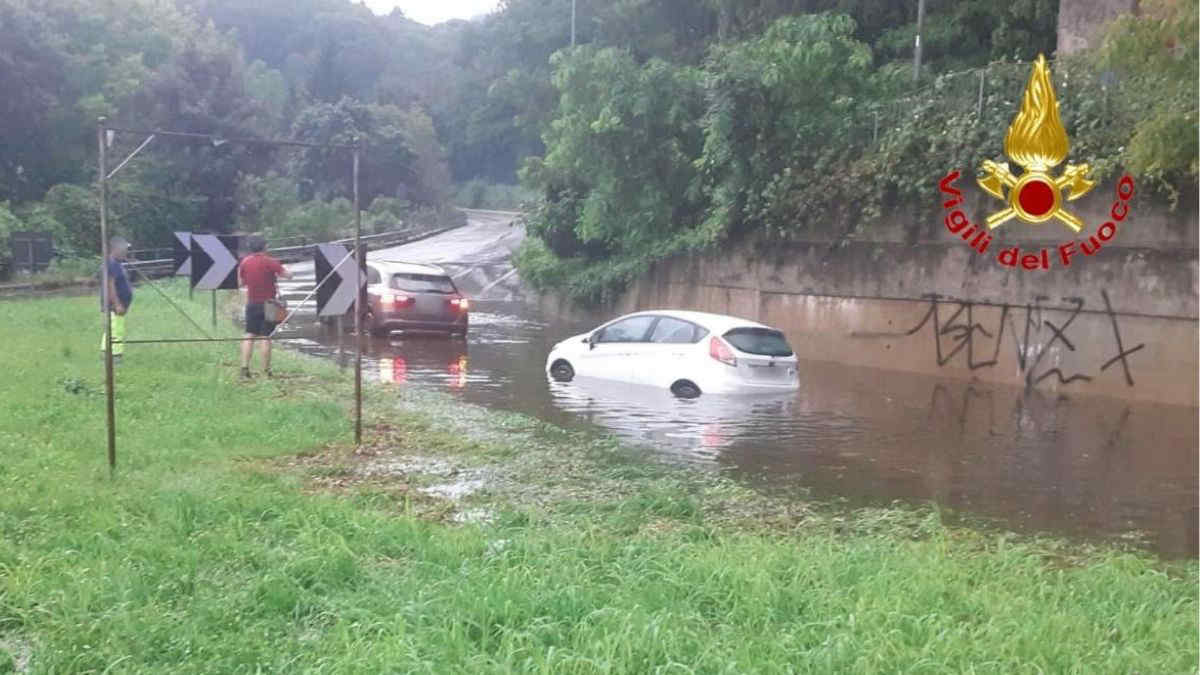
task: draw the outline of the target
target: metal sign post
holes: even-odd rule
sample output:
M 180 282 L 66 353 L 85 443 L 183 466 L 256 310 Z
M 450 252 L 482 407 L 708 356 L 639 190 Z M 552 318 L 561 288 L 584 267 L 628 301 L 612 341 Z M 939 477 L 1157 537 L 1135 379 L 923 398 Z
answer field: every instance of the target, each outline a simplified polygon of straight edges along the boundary
M 361 290 L 365 279 L 362 261 L 359 173 L 362 142 L 357 137 L 353 145 L 312 143 L 300 141 L 249 138 L 231 139 L 198 133 L 157 130 L 152 131 L 108 126 L 104 117 L 99 117 L 97 124 L 99 170 L 101 251 L 104 262 L 101 273 L 103 314 L 107 441 L 110 475 L 115 473 L 116 460 L 112 320 L 110 303 L 108 261 L 111 256 L 107 218 L 107 182 L 157 137 L 206 140 L 216 146 L 229 142 L 277 147 L 353 150 L 353 167 L 355 222 L 356 284 Z M 184 233 L 176 233 L 178 243 L 177 250 L 184 255 L 176 260 L 176 275 L 190 272 L 189 299 L 196 288 L 212 291 L 212 324 L 217 327 L 216 289 L 238 289 L 238 237 L 230 235 L 189 235 L 189 246 L 184 246 Z M 107 149 L 116 133 L 146 135 L 146 139 L 110 172 L 107 166 Z M 361 446 L 362 430 L 361 369 L 362 345 L 359 338 L 355 352 L 355 443 Z M 206 337 L 202 338 L 171 338 L 122 340 L 120 344 L 144 344 L 241 342 L 248 338 Z M 353 254 L 346 253 L 305 299 L 301 306 L 335 276 L 335 270 Z M 362 334 L 361 293 L 354 300 L 356 338 Z M 203 329 L 162 291 L 154 287 L 164 298 L 203 334 Z M 256 341 L 273 339 L 268 336 L 251 338 Z M 293 309 L 280 325 L 297 310 Z M 343 283 L 347 279 L 337 274 Z
M 362 404 L 361 383 L 362 339 L 362 314 L 361 307 L 362 269 L 364 261 L 359 257 L 364 257 L 361 247 L 361 216 L 359 190 L 359 176 L 361 140 L 355 137 L 353 155 L 353 191 L 355 218 L 355 238 L 354 242 L 355 268 L 355 287 L 356 291 L 354 304 L 355 322 L 355 447 L 361 446 L 362 434 L 362 419 L 361 408 Z
M 115 471 L 116 456 L 115 451 L 115 411 L 112 343 L 111 300 L 109 296 L 109 282 L 108 263 L 110 254 L 106 207 L 107 203 L 106 130 L 105 126 L 106 118 L 100 116 L 97 129 L 99 160 L 100 221 L 101 233 L 102 263 L 101 286 L 103 313 L 106 411 L 107 453 L 110 474 Z

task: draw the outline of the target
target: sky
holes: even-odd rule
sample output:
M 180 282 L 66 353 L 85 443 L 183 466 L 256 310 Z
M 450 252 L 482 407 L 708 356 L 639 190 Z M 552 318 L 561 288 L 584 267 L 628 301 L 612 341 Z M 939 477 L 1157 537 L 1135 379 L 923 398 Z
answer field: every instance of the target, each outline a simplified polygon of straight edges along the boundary
M 397 7 L 410 19 L 424 24 L 431 25 L 452 19 L 469 19 L 475 16 L 488 13 L 496 8 L 499 0 L 364 0 L 366 5 L 376 14 L 385 15 Z

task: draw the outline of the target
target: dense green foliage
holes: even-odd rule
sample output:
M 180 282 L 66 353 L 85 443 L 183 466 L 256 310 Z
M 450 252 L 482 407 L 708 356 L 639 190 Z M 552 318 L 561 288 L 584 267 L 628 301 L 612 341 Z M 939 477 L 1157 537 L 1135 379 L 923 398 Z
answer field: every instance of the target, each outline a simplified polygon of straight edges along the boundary
M 1121 159 L 1131 171 L 1154 180 L 1158 186 L 1178 199 L 1180 189 L 1194 181 L 1200 170 L 1200 140 L 1197 133 L 1197 103 L 1200 93 L 1197 75 L 1197 63 L 1200 58 L 1200 16 L 1195 3 L 1156 0 L 1145 3 L 1141 17 L 1124 17 L 1112 27 L 1101 50 L 1102 63 L 1121 81 L 1120 92 L 1128 101 L 1115 109 L 1125 116 L 1124 124 L 1134 128 Z
M 96 115 L 122 127 L 174 129 L 236 138 L 299 138 L 310 142 L 363 143 L 361 205 L 373 212 L 372 225 L 440 216 L 451 199 L 468 206 L 529 206 L 531 240 L 521 255 L 523 276 L 539 285 L 566 285 L 577 298 L 601 298 L 666 254 L 713 244 L 728 237 L 849 236 L 864 221 L 900 207 L 920 219 L 925 189 L 950 166 L 967 167 L 996 155 L 1033 56 L 1055 51 L 1058 0 L 928 0 L 922 37 L 924 68 L 914 83 L 911 64 L 917 4 L 860 0 L 600 0 L 577 3 L 576 48 L 570 48 L 571 0 L 508 0 L 486 17 L 428 27 L 343 0 L 46 0 L 0 0 L 0 87 L 13 94 L 0 103 L 0 195 L 21 227 L 51 231 L 65 254 L 89 255 L 98 249 L 94 179 Z M 1196 7 L 1176 0 L 1154 0 L 1137 16 L 1115 22 L 1102 46 L 1079 57 L 1054 60 L 1053 70 L 1074 150 L 1106 177 L 1123 166 L 1155 193 L 1176 202 L 1196 186 Z M 329 236 L 344 231 L 351 178 L 349 152 L 157 139 L 111 186 L 113 227 L 142 246 L 166 245 L 172 230 L 262 230 L 273 236 Z M 118 133 L 110 155 L 119 160 L 143 139 Z M 522 192 L 482 186 L 514 184 L 521 178 Z
M 885 213 L 908 213 L 911 237 L 917 239 L 939 205 L 928 192 L 950 168 L 972 171 L 984 159 L 1002 160 L 1003 139 L 1029 75 L 1029 63 L 996 61 L 984 68 L 931 75 L 910 92 L 909 70 L 880 63 L 849 16 L 836 14 L 809 14 L 776 20 L 760 36 L 712 45 L 699 73 L 690 65 L 638 64 L 630 51 L 568 50 L 552 58 L 561 105 L 545 133 L 546 157 L 527 159 L 526 182 L 544 195 L 544 202 L 530 217 L 531 240 L 518 257 L 524 278 L 541 287 L 563 290 L 577 300 L 596 301 L 610 297 L 662 255 L 749 234 L 759 240 L 850 237 Z M 1102 47 L 1055 61 L 1052 71 L 1074 157 L 1087 157 L 1097 179 L 1111 178 L 1118 170 L 1130 171 L 1145 187 L 1143 194 L 1176 203 L 1182 193 L 1195 194 L 1197 177 L 1196 109 L 1197 51 L 1196 6 L 1169 2 L 1113 24 Z M 653 111 L 667 106 L 682 112 L 653 132 L 652 141 L 627 128 L 617 137 L 605 136 L 623 107 Z M 636 90 L 621 83 L 660 75 L 664 68 L 701 85 L 696 93 L 661 85 Z M 629 158 L 617 175 L 632 177 L 641 191 L 619 192 L 604 177 L 606 151 Z M 653 191 L 645 175 L 688 177 L 668 190 Z M 603 71 L 611 61 L 623 63 L 634 73 Z M 685 142 L 696 133 L 703 134 L 703 148 Z M 572 78 L 574 72 L 610 73 L 590 78 Z M 694 98 L 703 100 L 703 106 L 685 105 Z
M 363 7 L 338 0 L 255 3 L 212 1 L 113 0 L 102 4 L 89 0 L 0 0 L 0 86 L 7 94 L 0 106 L 0 200 L 7 200 L 18 227 L 53 232 L 59 253 L 87 255 L 99 251 L 98 205 L 94 190 L 97 116 L 107 116 L 110 126 L 203 133 L 231 139 L 299 138 L 311 142 L 352 143 L 357 136 L 364 144 L 361 197 L 364 209 L 381 197 L 396 221 L 439 217 L 450 193 L 448 164 L 430 114 L 430 91 L 439 86 L 431 31 L 400 16 L 376 17 Z M 144 247 L 169 245 L 172 230 L 222 231 L 263 230 L 270 236 L 341 234 L 353 219 L 344 203 L 352 197 L 350 152 L 302 152 L 265 145 L 158 137 L 109 185 L 112 229 Z M 110 146 L 110 169 L 145 139 L 141 134 L 117 133 Z
M 537 194 L 518 185 L 489 183 L 481 179 L 476 178 L 460 185 L 453 200 L 455 204 L 466 208 L 516 211 L 535 202 L 537 198 Z
M 496 182 L 510 182 L 522 157 L 543 154 L 541 134 L 553 116 L 559 92 L 551 85 L 550 54 L 570 46 L 570 0 L 505 0 L 500 11 L 476 23 L 447 25 L 434 30 L 452 46 L 454 86 L 435 112 L 441 134 L 449 149 L 455 181 L 479 177 Z M 577 44 L 627 50 L 638 64 L 655 58 L 679 65 L 700 66 L 716 42 L 752 39 L 781 17 L 827 12 L 841 13 L 853 18 L 853 38 L 873 47 L 876 67 L 909 63 L 916 23 L 916 3 L 861 0 L 602 0 L 577 3 Z M 1000 4 L 987 0 L 927 0 L 924 35 L 924 60 L 931 73 L 982 65 L 993 59 L 1054 51 L 1058 0 L 1023 0 Z
M 350 378 L 332 363 L 277 352 L 276 379 L 237 383 L 232 345 L 135 345 L 117 370 L 118 468 L 112 477 L 105 465 L 102 369 L 93 330 L 77 330 L 80 316 L 96 315 L 94 296 L 6 303 L 10 339 L 0 365 L 19 386 L 0 393 L 0 672 L 193 673 L 229 672 L 600 673 L 877 673 L 916 672 L 1181 673 L 1194 668 L 1197 657 L 1197 562 L 1163 563 L 1148 555 L 945 525 L 934 510 L 897 507 L 849 510 L 774 500 L 707 472 L 649 464 L 643 454 L 587 432 L 563 430 L 525 416 L 485 410 L 418 387 L 367 387 L 363 453 L 348 452 Z M 146 292 L 133 306 L 129 335 L 171 337 L 195 335 L 160 295 Z M 458 472 L 489 477 L 487 487 L 457 504 L 424 495 L 420 488 L 451 481 Z M 208 301 L 201 293 L 190 302 L 184 284 L 167 284 L 163 291 L 203 323 Z M 492 513 L 491 522 L 454 523 L 450 515 Z

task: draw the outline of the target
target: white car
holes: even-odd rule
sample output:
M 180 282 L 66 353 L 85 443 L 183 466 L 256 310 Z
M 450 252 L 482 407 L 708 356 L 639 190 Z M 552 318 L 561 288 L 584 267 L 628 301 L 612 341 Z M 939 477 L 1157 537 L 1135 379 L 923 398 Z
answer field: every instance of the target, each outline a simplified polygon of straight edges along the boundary
M 555 344 L 546 360 L 546 372 L 557 381 L 569 381 L 578 376 L 613 380 L 668 389 L 680 398 L 694 398 L 704 393 L 720 394 L 787 391 L 798 388 L 797 361 L 782 332 L 761 324 L 734 317 L 697 312 L 660 310 L 639 312 L 617 318 L 588 333 L 577 335 Z

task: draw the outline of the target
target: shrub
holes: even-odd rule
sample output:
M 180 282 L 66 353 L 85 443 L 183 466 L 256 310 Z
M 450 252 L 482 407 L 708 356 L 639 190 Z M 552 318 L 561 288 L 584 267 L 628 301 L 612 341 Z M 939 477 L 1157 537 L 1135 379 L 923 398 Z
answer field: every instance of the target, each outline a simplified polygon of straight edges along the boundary
M 11 274 L 12 260 L 10 242 L 10 236 L 12 232 L 24 229 L 24 225 L 12 212 L 9 207 L 9 202 L 0 202 L 0 279 L 8 278 Z

